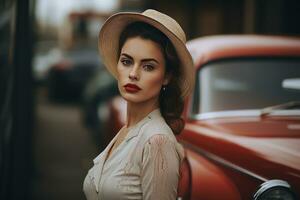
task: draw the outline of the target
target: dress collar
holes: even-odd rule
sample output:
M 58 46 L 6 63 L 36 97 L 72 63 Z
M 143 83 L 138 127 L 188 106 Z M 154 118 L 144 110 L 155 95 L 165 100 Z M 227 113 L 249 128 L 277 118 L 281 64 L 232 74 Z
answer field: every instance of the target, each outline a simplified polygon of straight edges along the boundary
M 151 120 L 154 118 L 157 118 L 162 117 L 161 113 L 159 108 L 157 108 L 152 111 L 146 116 L 134 125 L 128 129 L 130 130 L 125 138 L 126 143 L 128 141 L 134 137 L 138 135 L 139 131 L 133 131 L 139 129 L 142 125 Z M 104 150 L 103 153 L 99 154 L 96 158 L 93 159 L 94 164 L 96 164 L 102 159 L 106 158 L 106 153 L 107 155 L 108 151 L 114 143 L 120 132 L 120 130 L 110 142 Z
M 120 133 L 120 131 L 119 131 L 107 146 L 102 153 L 97 156 L 93 161 L 95 165 L 98 165 L 97 170 L 97 172 L 94 172 L 93 177 L 94 175 L 94 183 L 97 193 L 99 190 L 99 183 L 102 172 L 104 166 L 105 160 L 107 157 L 108 152 L 111 147 Z M 129 131 L 126 137 L 125 138 L 125 142 L 127 142 L 132 138 L 136 137 L 138 135 L 140 127 L 147 122 L 155 118 L 162 117 L 159 108 L 157 108 L 150 112 L 147 116 L 142 119 L 137 123 L 133 126 L 129 128 Z M 100 170 L 100 174 L 99 172 Z
M 108 152 L 110 150 L 116 139 L 120 133 L 120 130 L 110 142 L 105 149 L 104 149 L 102 153 L 101 153 L 95 158 L 93 160 L 94 165 L 97 165 L 97 169 L 96 171 L 94 170 L 92 175 L 94 178 L 93 182 L 97 192 L 99 192 L 99 184 L 103 169 L 104 165 L 105 164 Z
M 155 109 L 148 114 L 146 116 L 133 126 L 129 128 L 129 131 L 126 137 L 125 138 L 126 143 L 128 141 L 134 137 L 138 135 L 139 131 L 137 130 L 139 129 L 147 122 L 153 119 L 153 118 L 157 118 L 162 117 L 161 113 L 159 108 L 157 108 Z

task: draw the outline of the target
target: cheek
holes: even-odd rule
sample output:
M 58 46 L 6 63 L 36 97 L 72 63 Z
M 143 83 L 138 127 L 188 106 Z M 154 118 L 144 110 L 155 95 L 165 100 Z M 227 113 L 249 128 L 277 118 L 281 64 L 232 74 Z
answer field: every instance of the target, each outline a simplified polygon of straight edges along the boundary
M 124 80 L 124 72 L 121 67 L 117 66 L 117 80 L 119 91 L 120 92 L 122 93 L 122 86 L 124 83 L 123 84 Z
M 145 83 L 146 84 L 148 88 L 154 92 L 155 90 L 155 92 L 160 91 L 161 88 L 163 83 L 164 78 L 162 74 L 157 74 L 157 75 L 149 77 Z
M 117 70 L 117 76 L 118 82 L 122 81 L 124 78 L 125 73 L 124 68 L 120 67 L 118 63 Z

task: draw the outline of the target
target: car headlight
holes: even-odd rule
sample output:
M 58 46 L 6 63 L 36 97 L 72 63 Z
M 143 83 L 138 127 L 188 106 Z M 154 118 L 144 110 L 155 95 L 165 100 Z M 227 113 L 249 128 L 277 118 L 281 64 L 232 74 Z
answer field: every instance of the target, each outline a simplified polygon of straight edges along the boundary
M 266 182 L 265 182 L 261 185 L 254 195 L 254 200 L 295 200 L 295 197 L 292 191 L 290 186 L 286 181 L 280 180 L 270 180 Z

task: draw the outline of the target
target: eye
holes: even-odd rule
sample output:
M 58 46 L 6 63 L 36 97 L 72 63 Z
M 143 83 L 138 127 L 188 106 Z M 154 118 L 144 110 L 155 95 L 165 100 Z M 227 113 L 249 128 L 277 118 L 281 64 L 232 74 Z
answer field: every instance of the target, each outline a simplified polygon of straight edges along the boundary
M 123 58 L 122 57 L 121 62 L 124 66 L 128 66 L 132 64 L 132 61 L 131 60 L 126 58 Z
M 151 64 L 147 64 L 142 67 L 147 71 L 150 71 L 154 70 L 154 66 L 150 65 Z

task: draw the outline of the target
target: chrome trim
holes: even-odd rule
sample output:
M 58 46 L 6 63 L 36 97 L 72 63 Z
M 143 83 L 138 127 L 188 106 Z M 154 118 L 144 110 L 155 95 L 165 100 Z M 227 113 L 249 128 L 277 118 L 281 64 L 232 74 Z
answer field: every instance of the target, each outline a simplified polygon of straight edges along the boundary
M 213 154 L 193 145 L 182 140 L 180 140 L 180 142 L 183 146 L 188 148 L 200 154 L 208 159 L 218 163 L 224 166 L 232 169 L 239 172 L 247 175 L 251 177 L 259 180 L 263 182 L 265 182 L 269 180 L 265 178 L 248 170 L 237 165 L 222 158 Z
M 260 115 L 260 111 L 258 110 L 237 110 L 235 111 L 226 111 L 212 112 L 204 113 L 193 115 L 193 119 L 201 120 L 217 118 L 230 117 L 248 117 L 255 116 L 255 117 Z
M 272 106 L 266 107 L 262 109 L 261 110 L 261 115 L 264 116 L 271 114 L 275 111 L 278 110 L 288 110 L 288 109 L 293 107 L 298 106 L 300 105 L 300 102 L 298 101 L 291 101 L 286 103 L 280 104 L 279 104 Z
M 226 111 L 210 112 L 198 114 L 193 114 L 191 115 L 191 119 L 196 120 L 202 120 L 219 118 L 234 117 L 260 117 L 262 113 L 262 110 L 256 109 L 248 110 L 240 110 Z M 275 110 L 267 116 L 300 116 L 300 109 L 297 109 L 293 110 Z
M 300 116 L 300 109 L 294 109 L 292 110 L 280 110 L 272 111 L 272 113 L 268 115 L 273 116 Z
M 274 179 L 272 180 L 267 181 L 260 185 L 259 189 L 256 192 L 253 197 L 254 199 L 255 200 L 259 200 L 260 196 L 265 192 L 270 189 L 276 187 L 281 187 L 288 190 L 291 194 L 292 196 L 293 194 L 293 193 L 291 189 L 291 186 L 286 182 L 287 181 Z

